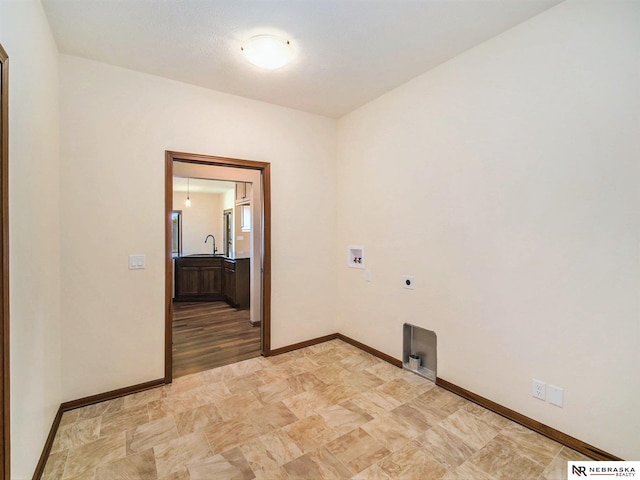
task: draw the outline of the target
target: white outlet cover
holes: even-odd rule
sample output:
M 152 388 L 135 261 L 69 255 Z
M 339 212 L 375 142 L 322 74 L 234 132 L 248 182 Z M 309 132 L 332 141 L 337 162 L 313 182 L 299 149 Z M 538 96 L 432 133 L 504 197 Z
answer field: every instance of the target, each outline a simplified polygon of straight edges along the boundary
M 562 408 L 563 406 L 563 395 L 564 391 L 563 388 L 555 386 L 550 384 L 548 390 L 549 395 L 548 396 L 549 402 L 552 404 Z
M 545 400 L 546 396 L 546 385 L 544 382 L 534 379 L 532 381 L 532 396 L 541 400 Z

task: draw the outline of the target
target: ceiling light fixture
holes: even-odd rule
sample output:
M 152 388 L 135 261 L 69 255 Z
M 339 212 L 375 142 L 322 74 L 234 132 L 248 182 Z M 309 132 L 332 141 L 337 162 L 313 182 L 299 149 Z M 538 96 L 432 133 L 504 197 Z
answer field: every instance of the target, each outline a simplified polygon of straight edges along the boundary
M 264 69 L 273 70 L 280 68 L 292 61 L 293 51 L 289 41 L 272 35 L 258 35 L 249 39 L 241 48 L 248 61 L 254 65 Z
M 187 179 L 188 183 L 188 191 L 187 198 L 185 202 L 185 206 L 188 207 L 192 206 L 191 205 L 190 196 L 190 184 L 189 180 L 190 180 L 189 178 Z

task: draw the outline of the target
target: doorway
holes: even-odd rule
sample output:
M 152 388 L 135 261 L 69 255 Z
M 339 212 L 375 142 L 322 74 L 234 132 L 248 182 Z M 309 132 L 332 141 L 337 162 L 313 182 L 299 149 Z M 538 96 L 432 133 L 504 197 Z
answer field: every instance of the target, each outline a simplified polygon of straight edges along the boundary
M 259 322 L 259 327 L 260 338 L 259 353 L 266 356 L 270 354 L 270 176 L 270 164 L 263 162 L 167 151 L 165 157 L 165 232 L 166 256 L 165 279 L 165 382 L 171 382 L 174 372 L 173 346 L 174 342 L 174 312 L 173 297 L 174 259 L 171 251 L 172 243 L 171 216 L 173 209 L 173 178 L 176 172 L 196 178 L 212 178 L 213 172 L 223 172 L 223 180 L 238 179 L 245 182 L 248 177 L 257 187 L 258 200 L 254 212 L 256 229 L 251 238 L 251 311 L 251 324 Z M 233 216 L 223 214 L 224 224 L 224 244 L 223 253 L 213 260 L 224 266 L 224 272 L 232 266 L 224 264 L 230 254 L 229 245 L 233 230 L 227 223 L 233 225 Z M 215 279 L 215 273 L 204 267 L 209 278 Z M 216 257 L 214 251 L 211 257 Z

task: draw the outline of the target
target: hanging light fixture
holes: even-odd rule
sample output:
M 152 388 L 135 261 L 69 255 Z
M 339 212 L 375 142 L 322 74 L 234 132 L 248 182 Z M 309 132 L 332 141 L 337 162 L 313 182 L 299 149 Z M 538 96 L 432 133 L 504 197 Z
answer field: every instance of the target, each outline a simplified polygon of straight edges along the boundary
M 248 61 L 254 65 L 264 69 L 273 70 L 280 68 L 290 62 L 293 56 L 293 51 L 289 41 L 272 35 L 258 35 L 249 39 L 241 48 Z
M 187 198 L 185 202 L 185 206 L 188 207 L 192 206 L 191 205 L 190 196 L 190 185 L 189 180 L 190 180 L 189 178 L 187 179 L 188 183 L 188 191 Z

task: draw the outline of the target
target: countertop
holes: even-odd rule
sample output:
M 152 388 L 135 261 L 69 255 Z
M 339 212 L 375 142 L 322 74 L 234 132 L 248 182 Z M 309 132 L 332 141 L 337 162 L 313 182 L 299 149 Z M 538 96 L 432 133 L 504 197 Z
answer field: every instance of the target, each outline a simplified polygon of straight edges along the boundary
M 244 254 L 236 255 L 234 254 L 230 255 L 218 254 L 214 255 L 210 254 L 191 254 L 189 255 L 173 256 L 173 259 L 180 258 L 219 258 L 231 260 L 249 259 L 251 256 Z

